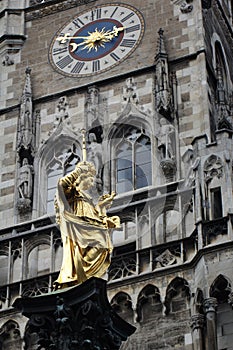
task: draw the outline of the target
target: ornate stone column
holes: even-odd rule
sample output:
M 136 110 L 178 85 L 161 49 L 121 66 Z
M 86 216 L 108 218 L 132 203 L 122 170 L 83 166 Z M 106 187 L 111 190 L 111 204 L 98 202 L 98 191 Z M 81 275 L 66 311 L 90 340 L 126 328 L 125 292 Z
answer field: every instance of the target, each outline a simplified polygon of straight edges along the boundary
M 205 319 L 204 315 L 200 314 L 193 314 L 191 318 L 191 325 L 193 342 L 193 346 L 194 350 L 204 350 L 203 327 L 204 329 Z
M 204 307 L 206 315 L 207 339 L 207 350 L 217 350 L 217 338 L 216 319 L 216 318 L 217 298 L 211 297 L 210 298 L 206 298 L 204 301 Z

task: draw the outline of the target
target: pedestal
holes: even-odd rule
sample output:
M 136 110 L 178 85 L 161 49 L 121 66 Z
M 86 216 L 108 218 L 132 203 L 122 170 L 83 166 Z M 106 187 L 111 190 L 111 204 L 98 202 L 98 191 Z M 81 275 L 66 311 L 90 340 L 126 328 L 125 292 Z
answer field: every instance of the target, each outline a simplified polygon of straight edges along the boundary
M 25 350 L 39 349 L 52 350 L 116 350 L 120 348 L 122 342 L 135 332 L 136 328 L 131 325 L 118 316 L 109 303 L 106 291 L 106 281 L 93 277 L 80 285 L 61 290 L 44 295 L 28 298 L 17 298 L 13 305 L 17 309 L 21 311 L 23 315 L 30 318 L 26 327 Z

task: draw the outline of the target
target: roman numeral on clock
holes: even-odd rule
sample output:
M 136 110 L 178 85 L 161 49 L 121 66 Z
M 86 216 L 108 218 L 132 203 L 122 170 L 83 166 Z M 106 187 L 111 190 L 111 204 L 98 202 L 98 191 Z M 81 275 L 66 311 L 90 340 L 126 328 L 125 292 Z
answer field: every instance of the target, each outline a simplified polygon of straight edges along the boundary
M 80 73 L 85 64 L 84 62 L 77 62 L 71 71 L 71 73 Z
M 123 39 L 122 43 L 119 45 L 122 47 L 127 47 L 132 48 L 136 42 L 136 40 L 130 39 Z
M 100 69 L 100 60 L 95 60 L 97 61 L 93 61 L 92 66 L 92 71 L 95 72 L 99 71 Z
M 57 55 L 62 53 L 67 52 L 67 47 L 63 47 L 59 48 L 54 48 L 53 51 L 53 55 Z
M 91 16 L 92 20 L 96 20 L 101 18 L 101 14 L 102 10 L 100 9 L 96 9 L 91 12 Z
M 132 26 L 125 29 L 125 33 L 129 33 L 135 31 L 140 30 L 140 24 L 139 24 Z
M 64 57 L 56 63 L 59 68 L 62 69 L 66 67 L 68 65 L 73 62 L 73 59 L 68 55 Z
M 119 58 L 115 53 L 111 53 L 110 55 L 115 61 L 119 61 L 120 60 L 120 56 Z
M 116 12 L 118 8 L 118 5 L 114 10 L 110 17 L 111 19 L 113 17 Z
M 81 28 L 84 24 L 79 18 L 75 18 L 77 19 L 74 19 L 72 23 L 78 28 Z
M 135 15 L 134 14 L 132 11 L 131 13 L 124 17 L 121 21 L 122 22 L 124 22 L 131 18 L 131 17 Z

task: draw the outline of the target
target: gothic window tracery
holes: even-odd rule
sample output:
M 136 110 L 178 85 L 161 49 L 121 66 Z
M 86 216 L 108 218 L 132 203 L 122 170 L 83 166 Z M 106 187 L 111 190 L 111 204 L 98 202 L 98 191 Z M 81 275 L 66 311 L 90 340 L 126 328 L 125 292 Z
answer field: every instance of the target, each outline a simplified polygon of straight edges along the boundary
M 150 138 L 146 135 L 144 130 L 141 130 L 135 127 L 130 127 L 128 125 L 129 129 L 126 133 L 127 128 L 123 129 L 120 135 L 122 139 L 117 148 L 116 157 L 116 192 L 121 193 L 145 187 L 151 185 L 151 145 Z

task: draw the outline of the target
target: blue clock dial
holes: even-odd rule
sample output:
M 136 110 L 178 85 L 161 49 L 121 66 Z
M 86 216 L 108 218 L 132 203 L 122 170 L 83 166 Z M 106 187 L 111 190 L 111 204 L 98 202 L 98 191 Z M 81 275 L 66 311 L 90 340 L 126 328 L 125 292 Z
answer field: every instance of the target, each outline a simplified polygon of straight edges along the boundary
M 115 3 L 101 6 L 95 8 L 84 12 L 67 23 L 60 29 L 53 39 L 49 51 L 49 61 L 55 70 L 65 75 L 76 77 L 88 76 L 100 73 L 110 69 L 126 59 L 139 45 L 144 32 L 144 19 L 140 12 L 135 8 L 129 5 Z
M 94 48 L 90 50 L 85 44 L 78 46 L 74 52 L 71 51 L 72 45 L 70 51 L 71 56 L 78 60 L 83 61 L 89 61 L 98 59 L 103 57 L 107 55 L 115 49 L 121 42 L 124 35 L 123 31 L 117 36 L 113 37 L 111 41 L 101 43 L 101 41 L 96 44 L 96 49 Z M 115 20 L 109 19 L 105 19 L 103 20 L 98 20 L 86 25 L 74 34 L 74 37 L 87 37 L 92 33 L 97 31 L 105 33 L 113 31 L 113 28 L 116 27 L 120 28 L 122 27 L 121 23 Z M 84 40 L 82 39 L 72 39 L 70 43 L 82 44 Z

